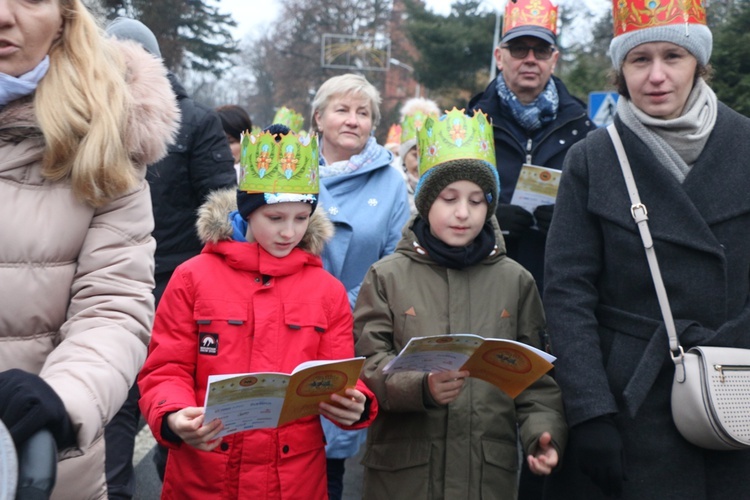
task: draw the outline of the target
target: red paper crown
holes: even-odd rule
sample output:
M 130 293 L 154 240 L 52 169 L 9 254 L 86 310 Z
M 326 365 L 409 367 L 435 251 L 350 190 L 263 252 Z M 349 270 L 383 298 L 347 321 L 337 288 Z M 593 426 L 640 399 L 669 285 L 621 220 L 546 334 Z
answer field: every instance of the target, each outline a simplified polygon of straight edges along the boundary
M 557 31 L 558 6 L 550 0 L 508 0 L 506 6 L 503 24 L 503 36 L 509 31 L 520 26 L 538 26 L 549 30 L 556 35 Z
M 401 135 L 402 129 L 400 124 L 393 124 L 389 129 L 385 145 L 394 144 L 399 145 L 401 141 L 400 139 Z
M 680 24 L 699 24 L 706 25 L 706 14 L 703 0 L 613 0 L 614 37 L 630 32 L 646 28 Z

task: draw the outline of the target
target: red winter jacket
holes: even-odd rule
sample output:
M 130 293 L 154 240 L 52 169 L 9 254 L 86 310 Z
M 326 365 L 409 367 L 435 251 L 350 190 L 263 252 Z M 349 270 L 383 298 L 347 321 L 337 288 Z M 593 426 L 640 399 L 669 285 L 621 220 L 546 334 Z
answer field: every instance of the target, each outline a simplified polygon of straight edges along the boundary
M 170 448 L 161 498 L 246 498 L 251 499 L 296 498 L 327 499 L 325 443 L 319 416 L 304 418 L 278 428 L 248 431 L 224 437 L 222 444 L 210 452 L 201 451 L 186 444 L 175 445 L 161 437 L 162 418 L 167 414 L 189 406 L 203 406 L 208 375 L 253 372 L 290 372 L 301 362 L 320 359 L 340 359 L 354 356 L 351 312 L 344 286 L 322 268 L 319 252 L 332 227 L 319 210 L 313 215 L 306 239 L 286 257 L 279 259 L 268 254 L 256 243 L 231 241 L 231 225 L 226 215 L 232 209 L 235 190 L 212 196 L 202 210 L 198 225 L 202 237 L 207 243 L 202 253 L 177 268 L 166 289 L 158 308 L 148 357 L 139 377 L 142 411 L 157 440 Z M 358 388 L 371 400 L 367 420 L 347 428 L 354 429 L 367 427 L 378 412 L 373 393 L 359 381 Z M 201 354 L 198 345 L 205 334 L 212 334 L 217 346 L 215 353 Z

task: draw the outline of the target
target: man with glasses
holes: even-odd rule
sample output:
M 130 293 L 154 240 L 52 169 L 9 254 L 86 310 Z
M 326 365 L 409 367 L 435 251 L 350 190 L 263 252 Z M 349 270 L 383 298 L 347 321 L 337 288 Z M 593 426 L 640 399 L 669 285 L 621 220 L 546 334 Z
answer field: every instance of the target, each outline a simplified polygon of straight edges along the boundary
M 596 126 L 588 119 L 585 105 L 569 93 L 561 81 L 552 75 L 559 55 L 556 45 L 557 6 L 549 0 L 507 0 L 502 41 L 494 50 L 499 74 L 483 93 L 476 96 L 469 103 L 469 109 L 484 111 L 491 118 L 494 130 L 497 165 L 501 186 L 497 217 L 505 238 L 507 254 L 528 269 L 533 274 L 541 293 L 543 286 L 544 247 L 554 205 L 542 205 L 532 213 L 517 205 L 512 205 L 511 201 L 522 166 L 527 164 L 562 169 L 563 160 L 568 149 Z

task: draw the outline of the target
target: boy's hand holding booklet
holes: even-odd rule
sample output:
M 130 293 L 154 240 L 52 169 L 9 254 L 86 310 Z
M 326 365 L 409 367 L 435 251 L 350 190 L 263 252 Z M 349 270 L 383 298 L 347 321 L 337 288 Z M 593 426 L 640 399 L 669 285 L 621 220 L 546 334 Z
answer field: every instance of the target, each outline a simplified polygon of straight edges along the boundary
M 470 376 L 486 381 L 496 386 L 513 398 L 551 369 L 556 358 L 551 355 L 532 346 L 516 341 L 504 339 L 485 338 L 471 334 L 450 334 L 436 336 L 412 338 L 397 356 L 384 367 L 383 372 L 388 374 L 408 371 L 437 372 L 456 370 L 466 370 L 470 372 Z
M 252 373 L 209 376 L 205 402 L 205 422 L 208 423 L 217 418 L 221 419 L 224 429 L 216 436 L 219 437 L 247 430 L 277 427 L 303 417 L 319 414 L 319 402 L 330 402 L 331 394 L 336 393 L 345 396 L 346 388 L 355 388 L 365 357 L 357 357 L 343 360 L 316 360 L 300 363 L 291 374 L 275 373 Z

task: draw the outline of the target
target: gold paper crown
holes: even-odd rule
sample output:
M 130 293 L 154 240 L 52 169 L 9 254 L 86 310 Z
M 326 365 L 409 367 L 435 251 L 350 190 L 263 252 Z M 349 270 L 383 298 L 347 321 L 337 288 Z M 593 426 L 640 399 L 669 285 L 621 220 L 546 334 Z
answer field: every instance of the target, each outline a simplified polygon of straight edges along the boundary
M 433 167 L 451 160 L 464 159 L 474 159 L 484 161 L 494 166 L 496 164 L 493 131 L 486 114 L 476 111 L 473 117 L 467 116 L 464 111 L 454 108 L 438 119 L 428 117 L 423 126 L 417 130 L 417 134 L 419 157 L 419 172 L 420 176 Z
M 281 135 L 278 143 L 274 134 L 264 132 L 258 135 L 252 134 L 243 134 L 241 142 L 240 173 L 239 190 L 249 193 L 270 193 L 315 194 L 319 193 L 318 162 L 318 149 L 317 136 L 313 134 L 300 135 L 292 133 Z
M 393 124 L 389 129 L 387 137 L 385 144 L 388 145 L 392 144 L 399 145 L 400 143 L 401 130 L 401 125 L 397 124 Z
M 286 126 L 293 132 L 297 133 L 301 131 L 304 124 L 304 117 L 300 114 L 291 109 L 284 106 L 277 111 L 273 119 L 272 124 L 281 124 Z
M 679 24 L 699 24 L 706 25 L 706 13 L 702 0 L 613 0 L 614 36 L 646 28 Z
M 520 26 L 538 26 L 550 30 L 553 34 L 557 34 L 558 6 L 550 0 L 508 0 L 506 6 L 503 23 L 503 36 L 509 31 Z
M 425 124 L 427 118 L 430 117 L 437 119 L 439 115 L 437 114 L 426 114 L 421 111 L 416 111 L 405 116 L 402 121 L 401 143 L 404 143 L 409 140 L 417 138 L 417 130 Z

